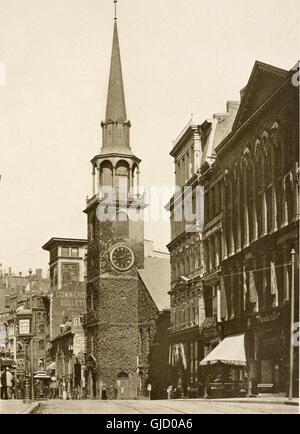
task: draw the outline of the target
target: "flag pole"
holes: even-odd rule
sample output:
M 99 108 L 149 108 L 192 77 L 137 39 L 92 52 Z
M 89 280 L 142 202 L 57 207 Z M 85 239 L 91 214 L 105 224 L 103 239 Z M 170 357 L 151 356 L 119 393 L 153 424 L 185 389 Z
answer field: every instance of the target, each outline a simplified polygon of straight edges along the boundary
M 290 356 L 289 379 L 289 401 L 291 401 L 293 397 L 293 380 L 294 358 L 294 345 L 293 341 L 294 325 L 294 306 L 295 290 L 294 285 L 295 287 L 295 251 L 296 250 L 292 249 L 291 254 L 292 259 L 291 261 L 292 265 L 291 278 L 291 284 L 290 307 Z

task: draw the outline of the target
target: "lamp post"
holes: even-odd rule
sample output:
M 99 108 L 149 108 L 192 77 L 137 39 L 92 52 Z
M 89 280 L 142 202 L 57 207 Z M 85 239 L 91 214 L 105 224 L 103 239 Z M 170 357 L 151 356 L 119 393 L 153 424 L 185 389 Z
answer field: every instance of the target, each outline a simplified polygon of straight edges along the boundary
M 32 338 L 30 342 L 30 350 L 31 370 L 31 396 L 33 401 L 35 400 L 34 383 L 34 334 L 32 333 Z M 30 298 L 30 308 L 32 312 L 32 330 L 33 332 L 33 323 L 34 319 L 33 314 L 33 308 L 32 289 L 32 269 L 29 269 L 29 278 Z
M 295 301 L 295 251 L 296 250 L 292 249 L 291 254 L 292 258 L 291 259 L 292 270 L 291 271 L 291 284 L 290 307 L 290 356 L 289 379 L 289 400 L 292 400 L 293 396 L 293 380 L 294 358 L 294 344 L 293 340 L 294 326 L 294 311 L 295 305 L 294 307 Z
M 31 341 L 32 333 L 32 311 L 29 309 L 23 309 L 16 313 L 17 318 L 18 330 L 18 338 L 24 342 L 25 346 L 25 358 L 26 362 L 25 369 L 25 382 L 24 386 L 25 390 L 25 398 L 24 403 L 30 403 L 30 385 L 28 375 L 28 347 Z

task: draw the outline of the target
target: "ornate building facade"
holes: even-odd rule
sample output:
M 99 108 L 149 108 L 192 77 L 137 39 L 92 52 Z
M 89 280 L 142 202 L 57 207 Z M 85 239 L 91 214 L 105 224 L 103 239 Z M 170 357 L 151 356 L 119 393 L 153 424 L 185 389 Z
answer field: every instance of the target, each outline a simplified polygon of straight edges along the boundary
M 219 215 L 215 221 L 217 227 L 212 237 L 204 235 L 205 251 L 205 268 L 216 274 L 221 296 L 226 300 L 225 309 L 221 317 L 221 338 L 244 334 L 246 377 L 250 394 L 261 391 L 286 392 L 288 383 L 290 328 L 290 300 L 292 276 L 291 251 L 296 250 L 295 286 L 296 290 L 295 311 L 295 321 L 298 316 L 298 249 L 299 197 L 298 110 L 299 88 L 292 85 L 292 72 L 256 62 L 247 86 L 241 93 L 241 103 L 231 133 L 215 148 L 215 161 L 210 168 L 204 165 L 201 169 L 202 181 L 207 184 L 206 201 L 206 227 L 208 227 L 211 207 L 219 207 Z M 219 200 L 215 199 L 212 206 L 211 199 L 217 192 L 213 191 L 215 183 L 220 183 L 221 192 Z M 295 348 L 295 366 L 298 365 L 298 349 Z M 295 389 L 299 376 L 295 367 Z M 211 276 L 204 275 L 205 286 Z
M 214 318 L 218 289 L 217 277 L 213 274 L 217 272 L 218 267 L 205 268 L 204 255 L 203 228 L 206 232 L 205 237 L 214 232 L 218 224 L 216 219 L 219 215 L 218 209 L 212 210 L 216 199 L 219 207 L 220 191 L 215 188 L 216 197 L 211 198 L 210 221 L 205 220 L 204 212 L 205 208 L 203 190 L 199 189 L 200 183 L 200 166 L 205 163 L 209 167 L 215 161 L 214 149 L 230 130 L 235 116 L 238 104 L 230 101 L 227 106 L 228 113 L 215 115 L 201 124 L 191 121 L 182 132 L 175 142 L 170 155 L 174 158 L 175 168 L 175 180 L 178 191 L 172 198 L 168 206 L 171 216 L 171 242 L 168 246 L 171 257 L 171 326 L 169 330 L 170 350 L 170 361 L 173 385 L 179 386 L 182 396 L 197 397 L 204 392 L 204 382 L 203 373 L 199 369 L 199 363 L 209 350 L 219 342 L 219 335 Z M 206 272 L 206 285 L 204 291 L 203 277 Z

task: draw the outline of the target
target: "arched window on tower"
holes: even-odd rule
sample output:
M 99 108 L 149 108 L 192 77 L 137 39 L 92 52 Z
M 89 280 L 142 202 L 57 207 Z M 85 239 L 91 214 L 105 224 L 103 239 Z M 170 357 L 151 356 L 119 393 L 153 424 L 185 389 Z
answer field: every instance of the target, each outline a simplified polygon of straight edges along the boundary
M 116 170 L 116 190 L 117 194 L 127 194 L 128 190 L 129 182 L 129 168 L 128 164 L 124 161 L 120 161 L 117 165 Z
M 133 194 L 138 194 L 138 186 L 138 170 L 139 170 L 137 165 L 134 165 L 133 169 L 132 170 L 132 182 L 133 180 L 132 190 Z
M 116 221 L 115 225 L 116 235 L 118 238 L 129 238 L 129 219 L 127 213 L 123 212 L 119 212 L 116 217 Z
M 100 169 L 100 180 L 101 186 L 112 186 L 113 184 L 113 167 L 111 162 L 109 161 L 105 161 L 101 164 Z

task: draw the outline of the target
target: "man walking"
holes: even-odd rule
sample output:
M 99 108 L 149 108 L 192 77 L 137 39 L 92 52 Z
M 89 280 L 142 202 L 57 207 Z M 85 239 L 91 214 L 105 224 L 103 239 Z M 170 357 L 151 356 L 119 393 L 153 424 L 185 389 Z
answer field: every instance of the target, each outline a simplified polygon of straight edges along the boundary
M 1 398 L 3 399 L 7 399 L 7 389 L 6 376 L 6 372 L 5 369 L 2 373 L 1 378 Z
M 12 398 L 12 375 L 8 367 L 6 370 L 6 380 L 7 394 L 7 398 L 10 399 Z

